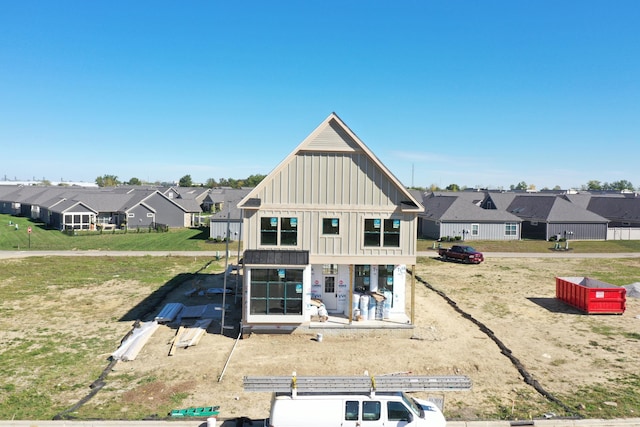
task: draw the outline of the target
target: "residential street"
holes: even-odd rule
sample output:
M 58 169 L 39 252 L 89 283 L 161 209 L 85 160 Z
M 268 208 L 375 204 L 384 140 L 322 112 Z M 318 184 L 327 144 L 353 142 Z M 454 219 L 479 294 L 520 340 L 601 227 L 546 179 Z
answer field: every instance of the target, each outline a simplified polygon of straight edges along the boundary
M 212 258 L 222 254 L 221 252 L 211 251 L 100 251 L 96 250 L 84 251 L 28 251 L 0 251 L 0 259 L 21 258 L 35 256 L 188 256 L 208 258 Z M 640 252 L 616 253 L 580 253 L 559 251 L 561 252 L 529 253 L 505 252 L 484 252 L 485 259 L 496 258 L 525 257 L 548 258 L 635 258 L 640 257 Z M 424 251 L 417 254 L 420 257 L 437 257 L 437 251 Z M 234 251 L 230 251 L 232 256 L 236 253 Z

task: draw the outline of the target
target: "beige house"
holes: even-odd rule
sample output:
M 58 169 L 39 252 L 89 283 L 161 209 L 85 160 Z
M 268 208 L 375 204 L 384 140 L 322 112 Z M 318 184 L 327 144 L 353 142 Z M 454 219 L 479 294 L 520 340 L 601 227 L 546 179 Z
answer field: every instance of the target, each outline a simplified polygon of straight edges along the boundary
M 332 113 L 256 187 L 237 205 L 243 211 L 243 306 L 242 321 L 243 333 L 262 330 L 293 330 L 310 322 L 317 309 L 312 300 L 321 300 L 331 317 L 368 322 L 382 326 L 385 320 L 402 319 L 405 324 L 410 320 L 405 311 L 408 287 L 406 269 L 416 264 L 417 215 L 424 208 L 336 114 Z

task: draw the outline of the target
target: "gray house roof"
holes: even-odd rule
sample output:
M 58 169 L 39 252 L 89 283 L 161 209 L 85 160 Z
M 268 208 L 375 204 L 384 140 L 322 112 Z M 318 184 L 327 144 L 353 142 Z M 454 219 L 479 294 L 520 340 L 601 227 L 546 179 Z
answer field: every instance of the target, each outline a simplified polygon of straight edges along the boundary
M 627 222 L 636 224 L 640 222 L 640 198 L 622 197 L 613 198 L 608 196 L 592 196 L 588 204 L 587 209 L 612 221 L 621 222 Z
M 77 207 L 81 206 L 85 208 L 81 211 L 91 211 L 97 214 L 99 212 L 94 209 L 88 205 L 82 202 L 75 200 L 64 200 L 53 207 L 52 211 L 63 213 L 71 211 L 72 212 L 78 212 Z
M 598 223 L 607 222 L 606 218 L 589 211 L 562 198 L 552 195 L 516 195 L 513 200 L 507 208 L 507 211 L 519 217 L 524 220 L 542 222 L 561 222 L 584 223 Z
M 226 220 L 228 215 L 232 219 L 242 220 L 242 211 L 238 206 L 239 202 L 252 190 L 249 188 L 236 189 L 228 188 L 219 188 L 217 189 L 213 189 L 209 195 L 212 201 L 218 203 L 218 202 L 222 203 L 224 208 L 220 211 L 215 213 L 211 216 L 211 220 Z
M 450 192 L 446 193 L 428 193 L 423 199 L 422 203 L 425 209 L 424 213 L 419 216 L 423 218 L 450 222 L 521 222 L 520 218 L 506 211 L 498 210 L 483 209 L 476 204 L 483 198 L 482 194 L 478 194 L 459 192 Z
M 494 209 L 499 210 L 506 211 L 508 207 L 516 196 L 516 193 L 502 192 L 487 192 L 485 198 L 482 203 L 482 207 L 486 209 Z

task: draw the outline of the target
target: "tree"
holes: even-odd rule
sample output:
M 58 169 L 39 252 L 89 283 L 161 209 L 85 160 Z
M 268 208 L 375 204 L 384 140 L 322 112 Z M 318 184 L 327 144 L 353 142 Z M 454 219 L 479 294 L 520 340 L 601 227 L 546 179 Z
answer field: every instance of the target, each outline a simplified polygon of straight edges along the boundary
M 211 178 L 209 178 L 206 180 L 205 187 L 209 188 L 213 188 L 218 187 L 218 184 L 215 179 Z
M 182 187 L 189 187 L 193 186 L 193 184 L 191 176 L 188 174 L 179 179 L 179 186 Z
M 126 184 L 136 186 L 142 185 L 142 183 L 140 179 L 133 177 L 128 181 L 128 183 Z
M 100 187 L 111 187 L 118 186 L 121 182 L 119 181 L 117 176 L 113 175 L 104 175 L 96 178 L 95 183 Z
M 448 191 L 452 191 L 455 192 L 460 191 L 460 187 L 456 184 L 451 184 L 446 187 L 447 192 Z
M 255 175 L 251 175 L 247 178 L 244 181 L 244 186 L 250 187 L 254 187 L 258 185 L 266 176 L 267 175 L 256 174 Z
M 602 190 L 602 186 L 599 180 L 591 180 L 587 182 L 585 189 L 591 191 L 598 191 Z
M 611 190 L 623 191 L 624 190 L 634 190 L 634 187 L 632 183 L 626 180 L 619 180 L 621 181 L 616 181 L 609 184 Z
M 522 181 L 516 185 L 513 185 L 513 183 L 510 187 L 511 190 L 526 190 L 529 188 L 526 182 Z

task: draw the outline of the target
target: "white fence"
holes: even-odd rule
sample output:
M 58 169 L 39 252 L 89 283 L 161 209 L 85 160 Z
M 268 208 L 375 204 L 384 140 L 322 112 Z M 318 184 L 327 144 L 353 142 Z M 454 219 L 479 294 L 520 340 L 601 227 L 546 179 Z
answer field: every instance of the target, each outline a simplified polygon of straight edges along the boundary
M 640 228 L 622 228 L 618 227 L 616 228 L 608 228 L 607 233 L 607 240 L 640 240 Z

